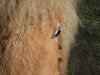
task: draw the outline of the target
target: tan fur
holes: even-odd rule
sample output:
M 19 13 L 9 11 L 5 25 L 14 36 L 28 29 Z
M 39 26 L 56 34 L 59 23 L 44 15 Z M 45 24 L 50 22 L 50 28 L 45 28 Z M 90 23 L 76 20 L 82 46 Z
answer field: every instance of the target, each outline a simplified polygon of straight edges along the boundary
M 77 26 L 77 22 L 76 7 L 75 3 L 76 4 L 74 0 L 0 0 L 0 75 L 66 75 L 66 70 L 68 58 L 70 51 L 70 46 L 73 41 L 75 33 L 76 33 Z M 61 27 L 62 32 L 58 38 L 52 38 L 52 36 L 54 32 L 58 27 Z M 59 44 L 62 48 L 60 50 L 59 48 Z

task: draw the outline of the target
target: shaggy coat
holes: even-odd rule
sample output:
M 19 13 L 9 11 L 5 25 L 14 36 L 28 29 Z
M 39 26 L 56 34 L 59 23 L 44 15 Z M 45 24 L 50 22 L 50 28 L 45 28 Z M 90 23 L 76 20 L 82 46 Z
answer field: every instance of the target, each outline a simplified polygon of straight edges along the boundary
M 75 32 L 76 34 L 77 26 L 77 21 L 76 8 L 76 4 L 75 0 L 0 0 L 0 75 L 66 75 L 66 69 L 69 55 L 70 51 L 70 47 L 71 43 L 73 43 Z M 61 32 L 59 36 L 54 36 L 55 31 L 58 29 L 59 28 L 60 28 Z

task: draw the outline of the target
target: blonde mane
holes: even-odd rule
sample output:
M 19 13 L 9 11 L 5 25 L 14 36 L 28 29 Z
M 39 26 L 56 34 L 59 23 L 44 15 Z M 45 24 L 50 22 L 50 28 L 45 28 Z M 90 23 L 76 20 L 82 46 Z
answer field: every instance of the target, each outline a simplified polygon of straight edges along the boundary
M 61 45 L 65 50 L 62 51 L 62 56 L 64 59 L 68 59 L 68 58 L 70 51 L 70 46 L 72 42 L 73 44 L 75 34 L 77 30 L 77 21 L 76 4 L 76 0 L 0 0 L 0 75 L 11 75 L 9 74 L 8 74 L 10 70 L 11 65 L 12 66 L 10 62 L 10 58 L 13 58 L 10 55 L 12 50 L 17 48 L 21 49 L 23 45 L 21 45 L 18 43 L 19 45 L 15 44 L 19 41 L 23 41 L 23 37 L 26 38 L 30 38 L 28 37 L 34 35 L 32 31 L 33 30 L 34 32 L 34 25 L 37 25 L 42 27 L 40 23 L 45 21 L 47 24 L 48 25 L 50 26 L 52 21 L 59 17 L 60 17 L 60 21 L 62 26 L 62 33 L 59 38 Z M 67 68 L 66 67 L 66 66 L 61 65 L 61 72 L 63 72 L 63 69 Z M 11 47 L 12 45 L 12 41 L 16 41 L 14 42 L 13 43 L 13 48 Z M 66 60 L 65 60 L 66 63 L 68 61 Z M 5 67 L 8 66 L 9 64 L 9 67 Z M 33 29 L 32 27 L 33 25 Z M 20 40 L 21 38 L 22 40 Z M 16 54 L 16 51 L 15 52 Z M 10 54 L 7 54 L 8 53 Z M 2 66 L 4 67 L 1 67 Z

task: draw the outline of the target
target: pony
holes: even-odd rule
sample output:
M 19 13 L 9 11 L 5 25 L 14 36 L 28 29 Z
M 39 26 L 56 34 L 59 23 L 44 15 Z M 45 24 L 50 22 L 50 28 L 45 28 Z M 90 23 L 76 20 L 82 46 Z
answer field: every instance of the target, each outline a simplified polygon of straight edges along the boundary
M 74 41 L 75 35 L 77 31 L 77 22 L 76 3 L 78 3 L 74 0 L 0 0 L 0 75 L 66 75 L 68 62 L 71 46 L 71 45 Z

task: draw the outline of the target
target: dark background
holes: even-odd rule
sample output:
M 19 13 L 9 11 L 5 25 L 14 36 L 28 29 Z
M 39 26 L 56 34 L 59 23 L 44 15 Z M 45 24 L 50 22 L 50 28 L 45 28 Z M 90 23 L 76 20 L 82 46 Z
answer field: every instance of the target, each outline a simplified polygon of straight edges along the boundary
M 80 21 L 79 22 L 78 34 L 76 36 L 76 42 L 72 49 L 69 61 L 68 71 L 69 69 L 68 75 L 100 75 L 100 0 L 79 0 L 78 7 L 78 11 L 77 9 L 79 18 Z

